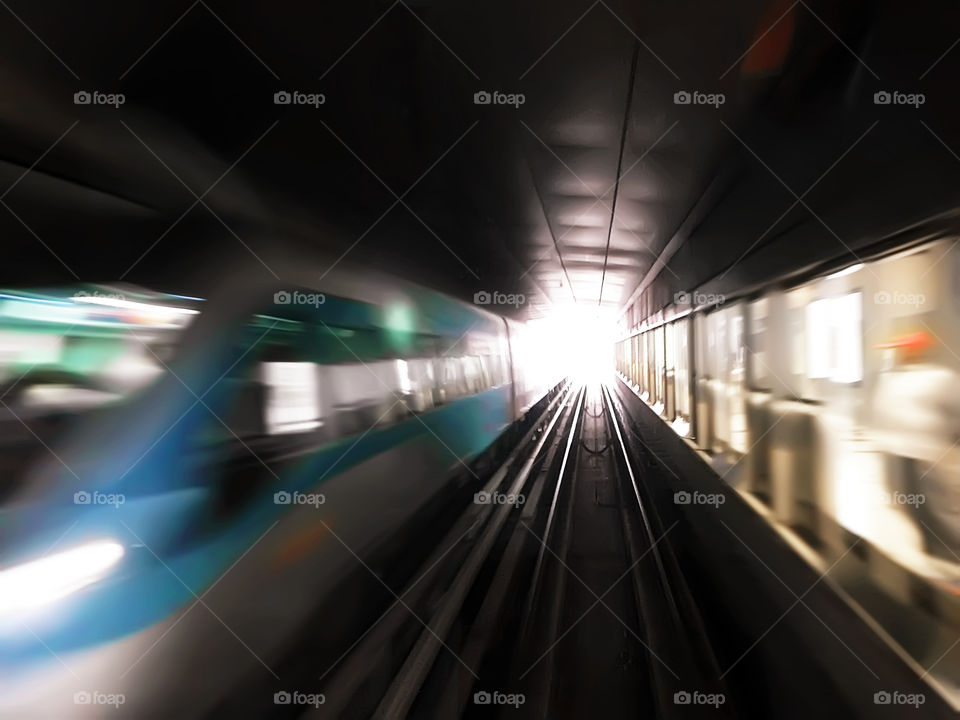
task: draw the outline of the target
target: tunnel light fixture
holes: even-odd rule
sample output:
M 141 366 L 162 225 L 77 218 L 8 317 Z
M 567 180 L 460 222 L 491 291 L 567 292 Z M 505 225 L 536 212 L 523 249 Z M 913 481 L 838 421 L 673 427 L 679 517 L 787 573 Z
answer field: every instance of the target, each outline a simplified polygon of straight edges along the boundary
M 75 302 L 79 302 L 123 309 L 140 312 L 147 315 L 194 315 L 200 312 L 194 309 L 137 302 L 115 297 L 93 296 L 87 296 L 76 296 L 72 298 Z
M 855 273 L 864 267 L 864 263 L 857 263 L 847 267 L 828 275 L 826 279 L 834 279 L 846 276 Z
M 110 540 L 102 540 L 85 544 L 66 551 L 50 555 L 18 565 L 0 571 L 0 618 L 51 603 L 103 578 L 111 568 L 117 564 L 124 555 L 124 546 Z

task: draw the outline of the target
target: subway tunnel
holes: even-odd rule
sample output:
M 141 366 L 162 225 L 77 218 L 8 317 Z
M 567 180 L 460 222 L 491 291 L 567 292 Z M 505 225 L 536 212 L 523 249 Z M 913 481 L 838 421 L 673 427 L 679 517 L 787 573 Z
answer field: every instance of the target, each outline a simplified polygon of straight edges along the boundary
M 813 0 L 482 2 L 382 0 L 347 3 L 90 3 L 0 1 L 0 234 L 0 718 L 950 718 L 960 714 L 960 159 L 960 10 L 953 3 Z

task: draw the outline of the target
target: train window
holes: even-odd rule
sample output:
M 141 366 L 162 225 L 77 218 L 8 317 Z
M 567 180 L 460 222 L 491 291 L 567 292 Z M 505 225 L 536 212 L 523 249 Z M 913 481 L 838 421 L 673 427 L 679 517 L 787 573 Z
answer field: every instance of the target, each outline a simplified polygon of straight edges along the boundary
M 618 370 L 627 376 L 631 385 L 635 382 L 634 378 L 633 365 L 634 361 L 633 356 L 633 338 L 628 338 L 621 341 L 617 344 Z
M 254 443 L 258 453 L 289 450 L 292 443 L 305 447 L 398 421 L 411 412 L 422 412 L 433 406 L 433 383 L 432 359 L 420 358 L 400 359 L 377 330 L 348 328 L 271 316 L 255 315 L 238 335 L 235 351 L 238 358 L 222 381 L 228 385 L 223 401 L 214 409 L 218 420 L 204 429 L 205 443 L 235 442 Z M 415 350 L 433 352 L 434 339 L 418 336 L 411 339 Z
M 500 384 L 498 377 L 499 373 L 499 356 L 495 355 L 481 355 L 476 358 L 479 365 L 480 372 L 482 379 L 481 390 L 492 388 Z
M 692 334 L 695 354 L 693 359 L 692 376 L 695 376 L 698 382 L 708 376 L 706 339 L 707 331 L 707 317 L 702 313 L 697 313 L 691 317 L 693 325 Z
M 662 413 L 665 398 L 664 381 L 665 358 L 664 357 L 664 328 L 661 326 L 655 329 L 651 335 L 653 336 L 654 348 L 653 356 L 655 365 L 653 369 L 654 375 L 653 381 L 654 389 L 654 396 Z
M 320 394 L 318 365 L 306 362 L 266 362 L 261 364 L 261 379 L 266 389 L 265 426 L 266 434 L 277 434 L 308 431 L 320 427 Z
M 493 354 L 487 357 L 493 369 L 491 374 L 495 387 L 500 387 L 510 382 L 508 347 L 503 338 L 501 337 Z
M 650 403 L 656 402 L 656 377 L 655 344 L 655 332 L 651 330 L 644 333 L 645 345 L 645 364 L 646 382 L 645 389 L 648 395 L 648 399 Z
M 726 328 L 725 317 L 722 312 L 718 310 L 706 316 L 706 348 L 704 369 L 710 378 L 721 378 L 726 370 L 722 356 Z
M 478 356 L 467 356 L 462 359 L 467 392 L 469 394 L 476 394 L 487 388 L 489 385 L 485 376 L 483 367 Z
M 440 353 L 437 359 L 438 366 L 444 370 L 439 376 L 439 382 L 443 387 L 437 388 L 447 401 L 466 395 L 479 393 L 491 388 L 502 386 L 509 381 L 507 347 L 502 335 L 491 334 L 480 332 L 471 332 Z M 522 341 L 517 337 L 517 348 Z M 452 363 L 458 364 L 459 369 L 453 367 Z
M 675 378 L 676 416 L 689 423 L 690 417 L 690 400 L 691 384 L 689 338 L 690 324 L 689 318 L 684 318 L 674 324 L 674 358 Z
M 632 338 L 631 362 L 632 364 L 630 374 L 633 384 L 637 385 L 642 392 L 643 359 L 642 340 L 642 336 L 638 334 Z
M 810 292 L 808 288 L 804 287 L 786 293 L 786 305 L 787 335 L 790 339 L 790 374 L 797 378 L 806 376 L 806 343 L 805 310 Z M 794 387 L 794 392 L 799 395 L 799 388 Z
M 409 364 L 404 360 L 396 360 L 397 369 L 397 373 L 399 381 L 399 389 L 401 393 L 406 396 L 411 394 L 412 388 L 409 369 Z
M 720 378 L 729 383 L 734 384 L 742 383 L 744 370 L 743 319 L 740 306 L 730 307 L 716 313 L 721 326 L 718 330 L 718 352 L 722 359 L 722 365 L 718 374 Z
M 399 361 L 394 359 L 362 363 L 340 363 L 320 366 L 320 385 L 321 419 L 325 428 L 324 437 L 333 438 L 367 431 L 376 426 L 394 422 L 404 415 L 403 377 Z
M 742 315 L 738 312 L 739 308 L 733 311 L 729 336 L 731 360 L 731 366 L 734 374 L 742 374 L 744 366 L 743 321 Z
M 646 366 L 645 341 L 644 336 L 638 333 L 633 339 L 634 346 L 633 353 L 633 367 L 632 378 L 634 383 L 638 386 L 641 393 L 646 390 L 646 381 L 645 377 L 647 370 Z
M 633 340 L 634 345 L 633 350 L 633 372 L 632 376 L 634 384 L 636 384 L 642 393 L 645 389 L 645 384 L 644 375 L 646 371 L 644 345 L 644 339 L 642 335 L 638 333 Z
M 644 389 L 643 375 L 645 370 L 643 358 L 643 339 L 642 335 L 638 334 L 631 339 L 632 347 L 632 365 L 630 375 L 633 384 L 637 385 L 641 393 Z
M 746 453 L 748 449 L 748 438 L 744 389 L 745 389 L 745 361 L 743 304 L 724 310 L 729 317 L 727 337 L 727 373 L 726 377 L 728 400 L 727 408 L 729 424 L 729 447 L 738 453 Z
M 647 362 L 649 375 L 648 373 L 650 397 L 651 402 L 656 402 L 657 398 L 657 378 L 659 371 L 659 365 L 657 361 L 656 330 L 651 330 L 647 332 L 648 344 L 647 348 L 648 354 Z
M 640 393 L 643 389 L 642 385 L 643 365 L 642 335 L 636 334 L 631 341 L 633 345 L 631 353 L 632 357 L 632 372 L 628 371 L 631 377 L 632 383 L 638 386 Z
M 405 400 L 407 406 L 413 413 L 422 413 L 432 408 L 434 403 L 433 392 L 435 385 L 435 376 L 432 358 L 413 358 L 405 362 L 406 377 L 409 384 L 409 391 L 405 390 L 403 382 L 401 382 L 401 392 L 405 393 L 409 392 L 409 396 Z
M 748 308 L 749 316 L 749 336 L 747 344 L 748 356 L 747 372 L 748 376 L 748 384 L 751 388 L 759 390 L 769 390 L 771 378 L 769 365 L 771 361 L 768 352 L 768 320 L 770 311 L 768 298 L 763 298 L 749 304 Z
M 435 399 L 437 404 L 450 402 L 467 394 L 466 389 L 466 382 L 460 358 L 443 357 L 435 359 L 438 370 L 436 374 L 437 382 L 437 391 Z
M 676 353 L 674 333 L 675 328 L 673 323 L 668 323 L 664 328 L 664 374 L 665 378 L 664 387 L 665 391 L 664 408 L 664 415 L 668 420 L 672 420 L 675 415 L 675 373 Z
M 834 382 L 853 383 L 863 380 L 862 315 L 862 293 L 854 292 L 836 299 L 835 333 L 836 341 Z
M 807 342 L 807 376 L 813 379 L 829 378 L 832 371 L 833 330 L 830 317 L 830 299 L 821 299 L 810 303 L 807 307 L 806 316 Z
M 822 379 L 845 384 L 859 382 L 863 377 L 862 336 L 862 293 L 854 292 L 839 297 L 818 299 L 808 304 L 806 314 L 807 366 L 807 376 L 812 379 Z

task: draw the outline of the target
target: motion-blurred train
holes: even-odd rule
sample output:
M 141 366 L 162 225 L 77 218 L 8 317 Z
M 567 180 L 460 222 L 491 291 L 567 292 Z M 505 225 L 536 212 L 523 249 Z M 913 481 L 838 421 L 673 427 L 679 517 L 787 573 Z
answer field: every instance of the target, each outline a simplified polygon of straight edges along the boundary
M 853 537 L 864 538 L 906 567 L 946 582 L 960 582 L 960 356 L 960 254 L 955 223 L 946 222 L 866 255 L 856 265 L 827 267 L 730 297 L 708 292 L 710 287 L 678 295 L 675 304 L 645 320 L 633 308 L 625 314 L 617 347 L 617 373 L 672 427 L 707 453 L 723 479 L 765 501 L 775 518 L 836 558 L 849 548 Z
M 559 380 L 545 375 L 523 325 L 409 283 L 343 271 L 329 274 L 318 288 L 252 282 L 228 284 L 201 298 L 161 294 L 130 287 L 91 286 L 41 291 L 6 291 L 0 297 L 0 717 L 97 716 L 122 702 L 124 717 L 144 717 L 158 711 L 197 716 L 251 666 L 269 665 L 324 596 L 379 543 L 392 535 Z

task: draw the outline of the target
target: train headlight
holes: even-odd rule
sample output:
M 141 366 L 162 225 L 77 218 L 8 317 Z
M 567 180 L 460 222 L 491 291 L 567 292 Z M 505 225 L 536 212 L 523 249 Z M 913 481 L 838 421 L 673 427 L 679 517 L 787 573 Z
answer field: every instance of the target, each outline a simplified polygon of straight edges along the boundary
M 104 540 L 89 543 L 5 569 L 0 571 L 0 617 L 53 602 L 103 578 L 113 566 L 117 564 L 124 554 L 123 546 L 113 541 Z

